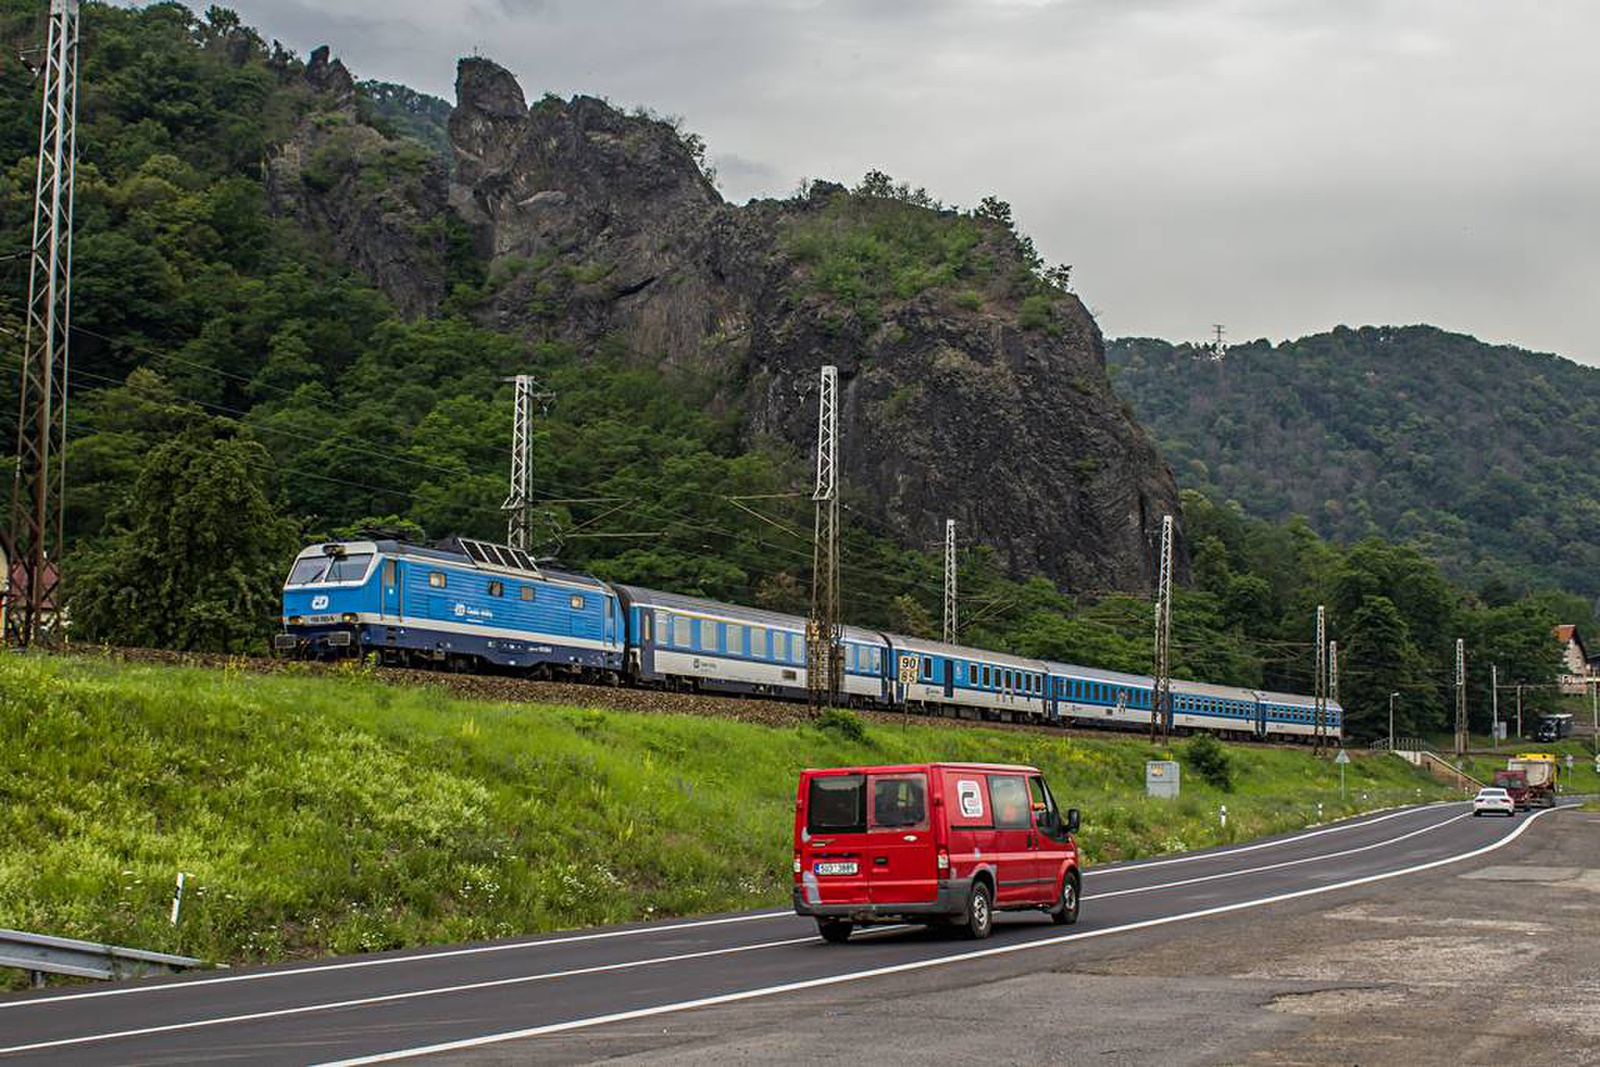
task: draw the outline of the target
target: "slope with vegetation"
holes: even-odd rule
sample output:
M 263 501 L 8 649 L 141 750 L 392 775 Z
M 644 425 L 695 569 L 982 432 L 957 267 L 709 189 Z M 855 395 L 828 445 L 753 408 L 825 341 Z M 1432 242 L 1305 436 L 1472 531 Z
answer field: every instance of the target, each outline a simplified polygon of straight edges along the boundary
M 1304 826 L 1322 801 L 1327 817 L 1443 792 L 1392 757 L 1358 757 L 1349 768 L 1350 799 L 1340 804 L 1336 768 L 1300 751 L 1075 739 L 994 730 L 866 725 L 842 712 L 801 727 L 768 727 L 715 719 L 469 702 L 424 689 L 387 687 L 352 670 L 343 679 L 120 665 L 110 661 L 33 656 L 0 660 L 0 925 L 169 950 L 235 962 L 499 937 L 578 925 L 784 903 L 788 895 L 794 786 L 801 767 L 941 759 L 1016 760 L 1044 768 L 1059 798 L 1084 810 L 1083 844 L 1091 863 L 1196 847 Z M 1143 798 L 1143 760 L 1171 754 L 1195 767 L 1176 803 Z M 192 875 L 181 926 L 166 922 L 173 880 L 180 869 Z M 1230 812 L 1226 831 L 1216 816 L 1223 801 Z
M 1600 588 L 1600 369 L 1429 327 L 1340 329 L 1274 345 L 1262 340 L 1233 346 L 1216 362 L 1203 347 L 1136 338 L 1119 339 L 1107 347 L 1117 389 L 1155 434 L 1181 483 L 1220 500 L 1236 500 L 1252 515 L 1279 521 L 1303 514 L 1322 535 L 1347 543 L 1374 536 L 1415 543 L 1453 578 L 1480 590 L 1490 603 L 1504 603 L 1529 590 L 1559 587 L 1594 599 Z

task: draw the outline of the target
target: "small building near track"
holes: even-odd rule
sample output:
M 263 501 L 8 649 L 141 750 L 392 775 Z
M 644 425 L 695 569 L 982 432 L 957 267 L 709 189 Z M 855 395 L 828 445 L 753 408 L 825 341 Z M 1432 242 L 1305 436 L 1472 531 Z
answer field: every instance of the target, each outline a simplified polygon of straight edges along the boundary
M 1587 651 L 1575 625 L 1565 624 L 1554 627 L 1553 634 L 1562 646 L 1562 668 L 1559 680 L 1560 692 L 1571 695 L 1580 695 L 1585 692 L 1592 672 Z

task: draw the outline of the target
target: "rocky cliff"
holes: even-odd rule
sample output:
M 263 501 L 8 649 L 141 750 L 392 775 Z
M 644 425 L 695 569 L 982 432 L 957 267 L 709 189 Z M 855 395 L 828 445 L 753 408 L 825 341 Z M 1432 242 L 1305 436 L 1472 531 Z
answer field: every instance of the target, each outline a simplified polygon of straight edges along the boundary
M 843 395 L 841 427 L 847 500 L 911 544 L 936 545 L 947 517 L 958 520 L 963 541 L 992 545 L 1014 574 L 1045 573 L 1072 590 L 1148 590 L 1162 514 L 1179 511 L 1173 477 L 1107 379 L 1101 333 L 1077 296 L 1044 282 L 1003 213 L 962 213 L 908 200 L 891 187 L 869 196 L 824 182 L 789 200 L 726 204 L 704 172 L 699 141 L 647 112 L 626 114 L 593 97 L 543 98 L 530 105 L 510 72 L 482 58 L 461 61 L 449 136 L 454 156 L 447 211 L 469 229 L 492 283 L 474 312 L 496 326 L 535 339 L 625 348 L 634 357 L 715 379 L 717 404 L 739 417 L 748 442 L 774 439 L 812 455 L 818 367 L 838 364 Z M 426 237 L 443 204 L 442 170 L 423 169 L 381 210 L 359 200 L 365 166 L 355 166 L 308 197 L 300 180 L 282 206 L 334 231 L 402 307 L 426 309 L 441 295 L 440 249 Z M 326 150 L 312 128 L 274 164 L 285 176 Z M 422 235 L 408 247 L 393 235 L 408 228 Z M 385 146 L 370 144 L 357 158 L 381 158 Z

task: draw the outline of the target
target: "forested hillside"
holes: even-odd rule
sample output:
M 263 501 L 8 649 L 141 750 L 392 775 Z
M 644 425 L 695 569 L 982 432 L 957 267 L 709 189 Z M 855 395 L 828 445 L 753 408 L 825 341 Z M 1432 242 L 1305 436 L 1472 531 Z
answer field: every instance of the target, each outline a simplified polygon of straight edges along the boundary
M 1232 346 L 1218 362 L 1204 348 L 1129 337 L 1107 345 L 1116 387 L 1156 435 L 1180 482 L 1219 499 L 1237 500 L 1251 515 L 1280 520 L 1303 514 L 1321 534 L 1347 543 L 1374 535 L 1415 543 L 1451 575 L 1500 602 L 1532 588 L 1560 588 L 1600 597 L 1600 371 L 1561 358 L 1483 342 L 1429 327 L 1337 329 L 1275 346 L 1263 341 Z
M 787 610 L 804 607 L 810 572 L 809 453 L 818 365 L 841 365 L 845 462 L 844 609 L 854 623 L 936 635 L 942 586 L 936 542 L 947 514 L 961 522 L 962 638 L 969 643 L 1110 668 L 1149 670 L 1153 531 L 1173 512 L 1183 534 L 1176 618 L 1176 671 L 1212 681 L 1309 692 L 1314 605 L 1325 602 L 1348 655 L 1344 689 L 1357 732 L 1376 733 L 1379 694 L 1403 689 L 1402 725 L 1429 729 L 1442 723 L 1454 637 L 1471 639 L 1474 721 L 1485 715 L 1487 663 L 1531 681 L 1555 670 L 1548 625 L 1584 607 L 1560 598 L 1477 597 L 1447 583 L 1423 554 L 1375 540 L 1342 549 L 1300 524 L 1266 524 L 1197 496 L 1186 501 L 1104 371 L 1099 330 L 1057 268 L 1042 263 L 1000 199 L 961 211 L 875 171 L 851 188 L 815 181 L 787 200 L 726 205 L 703 166 L 704 144 L 678 122 L 590 98 L 525 100 L 522 87 L 487 59 L 463 60 L 455 109 L 402 87 L 359 82 L 327 49 L 297 58 L 218 7 L 201 18 L 170 2 L 137 9 L 84 5 L 74 279 L 66 585 L 76 638 L 181 648 L 258 649 L 273 627 L 286 562 L 302 543 L 381 527 L 415 539 L 501 535 L 512 400 L 506 376 L 532 372 L 556 398 L 535 424 L 541 551 L 599 576 Z M 8 248 L 28 247 L 38 88 L 26 66 L 0 65 L 0 211 Z M 0 34 L 13 53 L 42 39 L 37 2 L 0 0 Z M 13 256 L 0 276 L 0 326 L 16 335 L 27 261 Z M 1308 462 L 1286 436 L 1276 454 L 1284 468 Z M 0 405 L 8 456 L 15 407 Z M 1125 388 L 1145 373 L 1123 356 Z M 1174 445 L 1186 478 L 1196 456 Z M 0 386 L 16 390 L 15 359 Z

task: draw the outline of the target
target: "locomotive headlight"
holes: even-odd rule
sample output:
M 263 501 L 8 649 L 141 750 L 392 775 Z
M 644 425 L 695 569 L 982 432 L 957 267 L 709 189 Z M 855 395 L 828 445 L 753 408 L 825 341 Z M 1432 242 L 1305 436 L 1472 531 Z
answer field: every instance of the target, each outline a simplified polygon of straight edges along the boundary
M 358 620 L 358 616 L 354 613 L 344 613 L 341 617 L 342 622 L 349 624 L 355 624 Z

